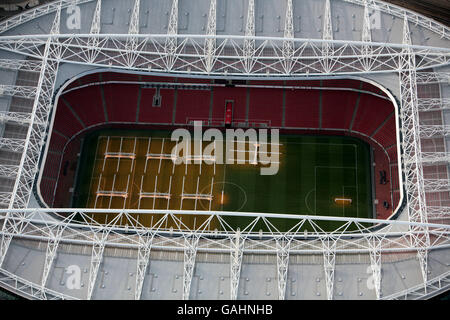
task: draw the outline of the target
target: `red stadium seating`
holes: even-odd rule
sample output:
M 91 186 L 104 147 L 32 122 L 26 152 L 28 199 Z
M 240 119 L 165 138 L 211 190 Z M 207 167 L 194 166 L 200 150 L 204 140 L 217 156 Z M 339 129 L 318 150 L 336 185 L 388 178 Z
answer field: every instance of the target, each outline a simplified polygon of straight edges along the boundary
M 141 98 L 139 114 L 139 122 L 154 123 L 171 123 L 172 119 L 174 99 L 174 90 L 170 89 L 160 89 L 161 105 L 158 107 L 153 107 L 153 98 L 157 90 L 153 88 L 141 88 Z
M 54 129 L 68 137 L 70 137 L 74 135 L 83 129 L 82 124 L 75 118 L 73 114 L 69 109 L 64 103 L 59 103 L 57 109 L 54 125 Z
M 344 95 L 342 91 L 329 91 L 327 90 L 322 92 L 322 128 L 341 129 L 349 129 L 353 116 L 357 100 L 359 94 L 355 92 L 346 92 Z
M 286 127 L 315 128 L 319 128 L 319 102 L 320 92 L 313 90 L 292 90 L 286 89 L 285 114 L 285 123 Z
M 371 136 L 378 127 L 387 119 L 389 115 L 393 113 L 392 103 L 387 100 L 382 99 L 371 95 L 362 94 L 359 102 L 358 109 L 354 125 L 352 129 L 355 131 L 367 134 L 367 135 Z
M 174 123 L 184 125 L 193 120 L 212 120 L 212 126 L 224 126 L 226 102 L 233 102 L 233 124 L 240 125 L 245 122 L 252 127 L 254 122 L 262 122 L 273 127 L 282 127 L 283 107 L 283 93 L 285 97 L 285 129 L 310 129 L 332 134 L 338 131 L 346 135 L 356 135 L 373 146 L 375 167 L 375 194 L 379 202 L 376 208 L 379 218 L 387 218 L 396 207 L 400 198 L 397 166 L 396 127 L 395 117 L 391 101 L 366 93 L 359 93 L 360 90 L 381 94 L 381 90 L 373 85 L 356 80 L 345 80 L 333 79 L 304 81 L 299 80 L 277 81 L 252 80 L 247 83 L 251 85 L 313 87 L 318 89 L 283 89 L 240 87 L 227 87 L 215 86 L 207 90 L 178 89 L 175 101 L 175 88 L 160 89 L 161 102 L 160 106 L 153 106 L 153 98 L 156 92 L 155 88 L 141 88 L 139 84 L 114 84 L 92 85 L 63 94 L 58 104 L 46 162 L 41 181 L 41 192 L 44 200 L 48 202 L 54 198 L 54 203 L 47 203 L 56 207 L 68 206 L 72 195 L 69 191 L 74 182 L 77 154 L 80 150 L 82 135 L 78 135 L 66 146 L 68 139 L 90 127 L 114 122 L 116 127 L 123 123 L 130 123 L 168 125 L 172 125 L 174 106 L 176 111 Z M 94 82 L 120 81 L 125 82 L 133 81 L 179 83 L 211 83 L 210 79 L 180 78 L 157 76 L 131 75 L 110 72 L 106 73 L 87 75 L 70 84 L 71 88 Z M 379 173 L 386 170 L 388 183 L 383 185 L 379 183 Z M 435 172 L 426 170 L 426 174 L 442 177 L 446 176 L 446 170 L 439 170 Z M 320 90 L 320 87 L 329 88 L 349 88 L 352 90 Z M 444 148 L 443 142 L 437 140 L 435 144 L 439 150 Z M 383 201 L 388 201 L 390 205 L 389 211 L 383 207 Z M 52 196 L 56 185 L 59 191 Z M 350 132 L 350 126 L 354 116 L 354 122 Z M 140 93 L 139 110 L 137 101 Z M 104 94 L 104 102 L 102 98 L 102 89 Z M 382 148 L 372 140 L 381 144 Z
M 209 112 L 211 99 L 211 90 L 189 90 L 179 89 L 177 92 L 177 99 L 176 114 L 175 123 L 180 124 L 186 124 L 193 120 L 208 120 L 209 116 Z
M 90 126 L 94 124 L 101 123 L 105 121 L 102 98 L 100 88 L 99 86 L 89 86 L 80 90 L 76 90 L 63 95 L 64 99 L 70 103 L 70 105 L 86 126 Z M 59 104 L 58 107 L 59 110 Z
M 391 146 L 395 144 L 396 142 L 396 130 L 395 117 L 393 114 L 389 119 L 379 130 L 373 137 L 374 139 L 380 143 L 386 148 Z
M 282 111 L 283 95 L 283 91 L 279 89 L 250 89 L 249 113 L 248 117 L 249 122 L 255 122 L 270 123 L 270 127 L 281 127 L 282 123 Z
M 103 86 L 106 103 L 108 114 L 108 120 L 111 122 L 136 122 L 137 103 L 138 97 L 139 85 L 108 84 Z
M 224 121 L 225 113 L 225 105 L 226 101 L 233 101 L 233 121 L 245 121 L 246 114 L 246 110 L 247 88 L 235 88 L 231 90 L 229 88 L 217 87 L 213 91 L 213 104 L 212 121 Z

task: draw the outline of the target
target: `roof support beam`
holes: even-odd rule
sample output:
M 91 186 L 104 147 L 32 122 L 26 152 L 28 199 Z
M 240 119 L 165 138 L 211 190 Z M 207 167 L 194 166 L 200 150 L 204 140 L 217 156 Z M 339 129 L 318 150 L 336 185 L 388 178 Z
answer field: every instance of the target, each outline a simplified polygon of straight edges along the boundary
M 34 99 L 36 92 L 36 88 L 31 86 L 22 86 L 4 85 L 0 85 L 0 95 L 5 96 L 15 96 L 28 99 Z
M 283 47 L 282 52 L 284 60 L 283 61 L 283 65 L 284 69 L 287 74 L 291 73 L 293 65 L 293 61 L 292 61 L 294 54 L 294 40 L 293 42 L 294 34 L 293 9 L 293 5 L 292 0 L 286 0 L 286 8 L 285 23 L 284 34 Z
M 97 0 L 96 8 L 95 9 L 91 26 L 90 30 L 90 34 L 99 34 L 101 30 L 101 10 L 102 0 Z
M 54 230 L 50 230 L 51 234 L 51 237 L 48 242 L 47 246 L 46 255 L 45 259 L 43 272 L 41 280 L 41 285 L 43 288 L 46 286 L 47 280 L 51 270 L 54 261 L 56 256 L 57 249 L 59 245 L 63 233 L 67 225 L 63 223 L 57 225 L 55 232 L 52 231 Z
M 277 260 L 277 264 L 278 286 L 278 296 L 279 300 L 285 300 L 286 296 L 286 287 L 288 270 L 289 260 L 289 256 L 290 244 L 292 239 L 283 237 L 284 238 L 276 238 Z
M 14 165 L 6 165 L 0 164 L 0 177 L 8 178 L 10 179 L 14 179 L 17 175 L 19 168 L 18 166 Z
M 41 61 L 27 60 L 5 59 L 0 59 L 0 67 L 1 69 L 14 70 L 19 70 L 31 72 L 39 72 L 41 68 Z
M 230 266 L 231 270 L 230 271 L 230 282 L 231 286 L 230 291 L 230 300 L 237 300 L 238 291 L 242 262 L 245 239 L 242 237 L 241 233 L 238 229 L 234 236 L 230 240 L 231 250 L 230 255 L 231 253 L 230 259 L 231 257 Z
M 439 192 L 450 191 L 450 187 L 449 180 L 447 179 L 425 179 L 424 182 L 425 191 L 428 192 Z
M 147 234 L 139 235 L 140 244 L 138 250 L 137 268 L 136 279 L 135 296 L 135 300 L 141 300 L 142 290 L 143 286 L 147 269 L 149 263 L 151 248 L 155 234 L 154 232 L 150 232 Z
M 421 72 L 417 73 L 417 83 L 420 84 L 444 83 L 450 83 L 450 73 L 446 72 Z
M 19 166 L 18 175 L 13 188 L 11 200 L 9 208 L 23 208 L 27 207 L 32 190 L 32 188 L 39 163 L 41 153 L 42 143 L 46 134 L 46 129 L 47 121 L 51 111 L 53 95 L 59 61 L 61 54 L 61 49 L 59 43 L 53 43 L 53 38 L 49 36 L 45 45 L 41 70 L 31 114 L 28 115 L 30 123 L 25 141 L 24 149 Z M 61 9 L 62 1 L 53 23 L 51 34 L 59 34 L 59 30 Z
M 326 286 L 327 297 L 328 301 L 333 299 L 334 285 L 335 263 L 336 247 L 337 240 L 331 236 L 327 235 L 327 236 L 321 238 L 323 252 L 324 264 L 324 270 Z
M 173 0 L 169 18 L 167 36 L 165 43 L 165 50 L 166 58 L 165 62 L 167 70 L 172 70 L 176 59 L 175 55 L 177 50 L 177 38 L 175 37 L 178 33 L 178 0 Z
M 423 174 L 421 143 L 421 128 L 419 124 L 419 112 L 417 92 L 416 71 L 416 58 L 414 53 L 410 47 L 405 47 L 399 61 L 400 69 L 400 73 L 399 77 L 400 83 L 401 109 L 400 108 L 403 124 L 402 130 L 403 134 L 404 164 L 405 166 L 404 171 L 407 176 L 405 184 L 408 218 L 410 222 L 427 223 L 425 188 L 425 184 Z M 427 260 L 428 253 L 427 252 L 430 242 L 429 232 L 428 227 L 424 227 L 410 226 L 412 246 L 417 248 L 417 253 L 420 263 L 421 270 L 425 287 L 427 282 L 428 265 Z M 411 36 L 409 28 L 409 22 L 407 16 L 404 16 L 403 39 L 403 44 L 407 45 L 411 45 Z
M 420 137 L 426 139 L 436 137 L 440 137 L 449 136 L 450 134 L 450 125 L 420 125 Z
M 254 59 L 256 50 L 255 43 L 255 38 L 251 38 L 255 36 L 255 0 L 249 0 L 248 3 L 247 19 L 246 21 L 245 36 L 243 50 L 243 56 L 244 60 L 243 65 L 245 73 L 251 73 L 254 63 Z
M 0 112 L 0 123 L 10 122 L 14 122 L 22 124 L 30 124 L 31 122 L 32 114 L 30 113 L 16 112 Z M 25 143 L 26 145 L 26 141 L 25 139 Z
M 13 152 L 22 152 L 24 147 L 25 142 L 26 141 L 22 139 L 6 138 L 0 138 L 0 150 L 5 150 Z M 1 123 L 1 119 L 0 121 Z
M 204 52 L 205 50 L 205 67 L 208 74 L 212 70 L 215 61 L 214 57 L 216 49 L 216 39 L 212 37 L 217 34 L 216 33 L 217 7 L 217 0 L 211 0 L 208 18 L 207 27 L 207 36 L 211 36 L 211 38 L 205 39 Z
M 326 0 L 325 5 L 324 12 L 323 25 L 322 36 L 323 40 L 329 41 L 333 41 L 333 31 L 331 15 L 331 9 L 330 0 Z M 322 46 L 323 56 L 324 56 L 323 65 L 324 71 L 327 73 L 331 72 L 333 65 L 332 59 L 334 48 L 333 44 L 329 42 L 325 42 Z
M 88 44 L 89 48 L 85 50 L 88 63 L 94 63 L 100 52 L 97 48 L 99 44 L 100 39 L 96 37 L 89 37 Z M 91 26 L 90 31 L 90 35 L 98 35 L 101 30 L 101 14 L 102 0 L 97 0 L 96 8 L 95 9 Z
M 110 228 L 105 228 L 104 230 L 98 231 L 94 234 L 94 242 L 92 248 L 91 261 L 89 273 L 89 279 L 87 295 L 87 300 L 91 300 L 95 286 L 98 274 L 99 269 L 103 259 L 103 255 L 105 246 L 105 243 L 109 233 Z
M 370 257 L 372 274 L 373 280 L 373 284 L 377 299 L 381 299 L 381 248 L 382 240 L 374 234 L 371 234 L 367 239 L 370 250 Z
M 196 233 L 193 235 L 185 236 L 184 241 L 185 246 L 184 251 L 184 261 L 183 284 L 183 295 L 182 300 L 189 300 L 192 280 L 193 274 L 194 274 L 195 260 L 197 252 L 199 237 Z
M 422 154 L 422 158 L 419 160 L 423 163 L 424 167 L 426 165 L 447 164 L 450 163 L 450 153 L 446 152 L 423 152 Z
M 418 101 L 419 107 L 419 112 L 436 111 L 446 110 L 450 109 L 450 98 L 419 98 Z
M 127 51 L 124 56 L 126 62 L 128 67 L 131 68 L 135 65 L 138 55 L 136 52 L 139 44 L 139 40 L 136 36 L 139 32 L 140 2 L 140 0 L 135 0 L 135 2 L 131 15 L 128 33 L 129 37 L 126 40 L 126 45 Z

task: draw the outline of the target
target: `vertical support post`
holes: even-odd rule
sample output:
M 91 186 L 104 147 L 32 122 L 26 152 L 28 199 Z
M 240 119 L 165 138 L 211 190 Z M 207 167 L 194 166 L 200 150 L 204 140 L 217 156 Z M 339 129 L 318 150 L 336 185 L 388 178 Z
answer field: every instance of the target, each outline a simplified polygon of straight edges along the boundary
M 283 55 L 283 66 L 286 74 L 290 74 L 292 70 L 292 65 L 293 61 L 292 60 L 294 53 L 294 40 L 293 42 L 294 34 L 293 11 L 293 5 L 292 0 L 286 0 L 287 4 L 285 20 L 284 36 L 282 53 Z
M 323 25 L 323 35 L 322 33 L 323 40 L 329 41 L 333 40 L 333 32 L 331 14 L 331 9 L 330 0 L 326 0 L 325 5 Z M 324 42 L 322 49 L 324 58 L 323 65 L 325 73 L 330 73 L 332 66 L 332 62 L 330 57 L 333 56 L 333 45 L 328 42 Z
M 328 300 L 333 300 L 334 286 L 335 262 L 336 248 L 336 240 L 329 235 L 323 237 L 325 238 L 321 238 L 323 250 L 324 264 L 324 269 L 326 285 L 327 297 Z
M 99 268 L 103 259 L 103 256 L 105 245 L 106 240 L 109 234 L 109 228 L 106 228 L 99 231 L 98 230 L 94 231 L 94 240 L 92 249 L 91 260 L 89 275 L 89 279 L 87 295 L 87 300 L 91 300 L 98 274 Z
M 245 72 L 250 73 L 253 67 L 253 62 L 255 54 L 255 40 L 249 37 L 255 37 L 255 0 L 249 0 L 248 5 L 247 19 L 245 31 L 245 35 L 243 53 L 244 59 L 243 63 Z
M 185 245 L 184 254 L 184 262 L 183 285 L 183 300 L 189 300 L 191 284 L 194 271 L 196 254 L 198 245 L 199 237 L 196 233 L 185 237 L 184 241 Z
M 217 0 L 211 0 L 208 18 L 207 27 L 207 36 L 211 36 L 211 38 L 207 38 L 205 41 L 205 45 L 204 49 L 205 53 L 205 66 L 207 73 L 210 73 L 214 64 L 215 59 L 214 58 L 216 47 L 216 39 L 212 37 L 216 34 L 216 22 L 217 14 L 216 10 L 217 4 Z
M 155 235 L 152 231 L 147 234 L 141 235 L 139 233 L 139 244 L 137 262 L 136 284 L 135 289 L 135 300 L 141 300 L 142 290 L 143 286 L 147 269 L 149 262 L 151 250 L 152 243 Z
M 173 0 L 169 18 L 167 36 L 165 44 L 166 61 L 166 66 L 167 70 L 171 70 L 175 62 L 175 55 L 177 48 L 177 40 L 176 36 L 178 32 L 178 0 Z
M 239 228 L 231 239 L 231 259 L 230 268 L 231 266 L 230 275 L 231 284 L 230 297 L 231 300 L 237 300 L 238 288 L 240 279 L 241 267 L 242 265 L 243 251 L 245 240 L 241 235 Z
M 284 237 L 276 239 L 277 259 L 277 264 L 278 286 L 278 296 L 279 300 L 285 300 L 286 296 L 286 287 L 288 270 L 289 260 L 289 254 L 291 239 L 287 239 Z
M 403 140 L 402 144 L 404 152 L 403 154 L 404 172 L 407 177 L 405 183 L 407 202 L 408 217 L 410 222 L 427 223 L 426 201 L 423 173 L 420 128 L 417 92 L 416 58 L 410 46 L 412 44 L 407 15 L 405 14 L 404 18 L 403 39 L 404 48 L 400 57 L 400 86 L 401 106 L 400 113 L 403 124 L 402 128 Z M 427 226 L 410 226 L 410 232 L 412 244 L 417 250 L 420 265 L 424 283 L 424 287 L 426 291 L 428 267 L 428 248 L 430 244 L 429 231 Z

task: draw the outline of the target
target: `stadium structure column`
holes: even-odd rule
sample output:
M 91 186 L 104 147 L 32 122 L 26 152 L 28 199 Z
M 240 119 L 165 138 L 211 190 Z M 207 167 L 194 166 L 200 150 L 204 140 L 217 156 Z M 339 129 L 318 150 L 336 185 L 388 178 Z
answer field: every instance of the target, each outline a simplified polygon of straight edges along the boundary
M 135 290 L 135 300 L 140 300 L 141 298 L 142 290 L 146 272 L 150 258 L 151 248 L 155 234 L 156 233 L 148 231 L 143 234 L 138 233 L 139 239 L 139 243 L 137 261 L 136 283 Z
M 402 143 L 403 149 L 403 156 L 404 172 L 407 178 L 405 180 L 405 186 L 407 201 L 407 210 L 409 221 L 423 224 L 421 225 L 410 225 L 410 238 L 412 245 L 417 251 L 425 289 L 426 290 L 428 267 L 428 248 L 430 244 L 429 232 L 428 227 L 423 225 L 428 223 L 422 162 L 421 161 L 422 156 L 420 134 L 418 101 L 417 94 L 416 58 L 411 48 L 411 37 L 407 15 L 405 14 L 404 18 L 403 39 L 404 48 L 400 57 L 400 75 L 399 73 L 400 86 L 401 106 L 400 113 L 403 124 L 402 129 L 403 139 Z
M 184 237 L 184 242 L 185 246 L 184 251 L 184 262 L 183 283 L 183 300 L 189 300 L 191 284 L 194 271 L 196 254 L 198 245 L 199 238 L 199 234 L 191 234 L 193 235 L 188 235 Z
M 45 288 L 47 281 L 49 275 L 52 267 L 61 238 L 63 233 L 67 226 L 66 220 L 67 222 L 73 219 L 76 213 L 72 213 L 65 221 L 59 222 L 50 229 L 50 237 L 47 246 L 43 272 L 41 280 L 41 284 L 42 288 Z M 44 291 L 41 293 L 44 294 Z
M 279 300 L 285 300 L 286 292 L 287 275 L 288 271 L 289 258 L 289 254 L 290 246 L 292 238 L 282 237 L 282 238 L 276 238 L 277 261 L 278 288 L 278 294 Z
M 283 67 L 286 74 L 290 74 L 292 70 L 293 64 L 292 60 L 294 55 L 294 40 L 293 42 L 294 34 L 293 11 L 293 5 L 292 0 L 286 0 L 287 2 L 286 14 L 285 19 L 285 23 L 284 36 L 282 54 L 283 52 Z
M 254 0 L 249 0 L 248 3 L 247 19 L 246 23 L 244 44 L 243 49 L 243 66 L 246 73 L 250 73 L 253 68 L 254 63 L 255 51 L 255 39 L 253 38 L 255 35 L 255 5 Z
M 334 285 L 335 266 L 335 262 L 337 239 L 330 235 L 326 235 L 321 238 L 323 254 L 324 262 L 324 269 L 326 285 L 327 299 L 331 300 L 333 299 Z
M 90 63 L 94 63 L 100 52 L 97 48 L 99 43 L 99 38 L 94 36 L 92 36 L 88 38 L 87 42 L 89 47 L 90 48 L 86 50 L 86 57 L 88 62 Z M 101 27 L 101 10 L 102 0 L 97 0 L 96 8 L 95 9 L 93 19 L 90 30 L 90 34 L 93 35 L 97 35 L 100 33 Z
M 105 246 L 105 243 L 111 229 L 110 227 L 106 226 L 102 226 L 93 232 L 93 239 L 91 259 L 89 274 L 89 279 L 87 295 L 87 300 L 90 300 L 92 297 L 100 265 L 103 259 L 103 255 Z M 121 215 L 117 215 L 114 220 L 117 221 L 123 216 Z
M 208 18 L 207 27 L 207 36 L 210 36 L 210 38 L 206 38 L 204 46 L 205 62 L 205 68 L 208 74 L 211 72 L 215 61 L 214 57 L 216 48 L 216 40 L 214 36 L 216 35 L 216 21 L 217 11 L 216 13 L 217 5 L 217 0 L 211 0 Z
M 11 209 L 16 208 L 21 209 L 27 207 L 32 191 L 35 175 L 37 173 L 41 150 L 46 133 L 47 122 L 52 108 L 52 100 L 58 67 L 61 54 L 61 48 L 55 35 L 59 34 L 60 27 L 61 3 L 55 16 L 50 33 L 46 41 L 42 57 L 42 64 L 32 110 L 28 121 L 28 129 L 19 166 L 17 170 L 16 178 L 8 207 Z M 21 228 L 19 226 L 22 220 L 9 220 L 10 213 L 8 212 L 3 223 L 0 250 L 0 266 L 1 268 L 14 233 L 20 233 Z
M 334 54 L 334 47 L 331 42 L 333 39 L 333 32 L 331 14 L 331 9 L 330 0 L 326 0 L 324 16 L 323 23 L 322 37 L 326 42 L 323 43 L 322 48 L 323 56 L 324 56 L 322 64 L 325 73 L 330 73 L 333 66 L 332 58 L 331 58 Z
M 369 12 L 368 0 L 365 0 L 364 7 L 364 11 L 362 37 L 363 44 L 362 49 L 362 57 L 361 62 L 364 70 L 369 71 L 371 70 L 372 62 L 371 55 L 372 57 L 372 46 L 369 44 L 372 42 L 371 27 L 371 22 Z
M 370 251 L 371 270 L 372 270 L 373 284 L 375 291 L 378 301 L 381 297 L 381 256 L 382 238 L 378 237 L 374 232 L 366 238 L 368 242 L 368 246 Z
M 166 56 L 165 63 L 167 70 L 172 70 L 176 59 L 175 54 L 177 50 L 177 40 L 176 36 L 178 32 L 178 0 L 173 0 L 169 18 L 168 28 L 167 33 L 167 37 L 165 43 L 165 52 Z
M 243 254 L 243 250 L 245 241 L 245 238 L 241 234 L 240 230 L 238 229 L 235 234 L 231 237 L 230 241 L 231 249 L 230 265 L 231 269 L 230 276 L 231 283 L 230 294 L 230 300 L 237 300 L 237 296 L 241 270 Z

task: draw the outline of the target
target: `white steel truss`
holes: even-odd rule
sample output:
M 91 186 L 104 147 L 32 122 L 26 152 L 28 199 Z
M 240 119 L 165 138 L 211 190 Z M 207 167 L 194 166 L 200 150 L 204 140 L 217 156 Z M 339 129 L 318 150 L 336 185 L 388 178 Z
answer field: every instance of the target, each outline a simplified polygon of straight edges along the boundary
M 421 98 L 423 99 L 418 99 L 419 111 L 423 112 L 432 111 L 438 111 L 450 109 L 450 99 L 448 98 Z
M 378 285 L 378 272 L 382 266 L 379 258 L 384 252 L 388 253 L 417 252 L 417 244 L 411 241 L 411 237 L 420 236 L 426 227 L 433 240 L 423 250 L 428 250 L 450 248 L 450 225 L 403 221 L 311 216 L 305 216 L 251 213 L 246 215 L 253 218 L 244 231 L 232 229 L 226 223 L 227 217 L 236 214 L 225 212 L 181 212 L 176 215 L 178 220 L 193 215 L 205 215 L 208 222 L 200 229 L 187 231 L 181 224 L 179 229 L 162 228 L 162 223 L 151 228 L 145 227 L 133 217 L 134 212 L 130 210 L 112 210 L 116 215 L 114 221 L 105 226 L 93 221 L 91 215 L 96 212 L 103 212 L 102 209 L 89 209 L 73 211 L 69 209 L 31 209 L 25 210 L 3 209 L 0 213 L 0 223 L 9 225 L 1 231 L 2 236 L 48 242 L 55 238 L 55 230 L 64 225 L 64 231 L 59 233 L 59 243 L 69 243 L 92 246 L 92 258 L 89 278 L 90 282 L 88 293 L 91 298 L 105 247 L 139 248 L 150 247 L 150 238 L 152 248 L 186 252 L 186 236 L 192 250 L 204 252 L 222 252 L 230 254 L 230 272 L 231 298 L 236 299 L 239 287 L 240 273 L 244 253 L 263 253 L 280 255 L 280 244 L 291 254 L 322 254 L 324 258 L 324 267 L 328 298 L 333 298 L 335 255 L 356 254 L 371 254 L 371 264 L 375 280 L 375 289 Z M 309 231 L 306 238 L 304 232 L 297 227 L 283 233 L 275 228 L 262 233 L 254 228 L 256 223 L 262 219 L 269 221 L 281 218 L 288 219 L 296 225 L 316 225 L 322 221 L 335 221 L 342 225 L 335 231 L 325 232 L 318 228 Z M 138 214 L 162 214 L 161 222 L 174 218 L 173 212 L 166 210 L 142 210 Z M 55 212 L 68 217 L 63 221 L 45 221 L 40 215 Z M 212 218 L 218 219 L 223 230 L 219 231 L 208 231 Z M 367 226 L 361 224 L 369 224 L 380 228 L 375 235 L 367 230 Z M 149 251 L 136 258 L 141 262 L 148 261 Z M 286 269 L 277 267 L 281 281 L 285 278 Z M 192 272 L 195 259 L 192 251 L 186 258 L 192 258 Z M 285 250 L 281 260 L 287 263 L 288 259 Z M 260 237 L 266 239 L 262 248 Z M 140 263 L 143 274 L 145 263 Z M 86 224 L 79 224 L 80 217 Z M 127 227 L 120 222 L 127 221 Z M 79 219 L 75 220 L 75 215 L 80 215 Z M 284 238 L 285 242 L 278 242 Z
M 285 300 L 286 294 L 286 288 L 288 271 L 289 259 L 289 252 L 290 248 L 291 238 L 286 238 L 282 237 L 276 239 L 277 256 L 277 264 L 278 286 L 278 300 Z
M 205 60 L 205 68 L 208 73 L 212 71 L 215 60 L 216 44 L 216 40 L 214 36 L 216 35 L 217 5 L 217 0 L 211 0 L 210 5 L 207 24 L 207 30 L 206 34 L 211 37 L 206 39 L 205 40 L 204 48 Z
M 292 61 L 294 54 L 294 43 L 292 39 L 294 38 L 294 32 L 293 9 L 293 5 L 292 0 L 287 0 L 286 5 L 285 23 L 284 34 L 283 48 L 282 52 L 284 60 L 284 69 L 287 74 L 291 73 L 292 69 Z
M 104 228 L 103 230 L 101 229 L 94 233 L 95 240 L 92 244 L 92 251 L 90 267 L 89 274 L 89 279 L 87 295 L 87 300 L 91 299 L 94 291 L 99 269 L 103 259 L 103 255 L 105 246 L 105 243 L 109 233 L 109 228 Z
M 68 226 L 63 221 L 49 229 L 50 232 L 49 236 L 50 238 L 47 244 L 46 254 L 45 259 L 42 277 L 41 278 L 41 285 L 44 289 L 46 286 L 47 280 L 51 270 L 54 261 L 56 256 L 57 250 L 65 228 Z M 68 219 L 70 220 L 71 218 L 69 215 Z
M 165 42 L 164 50 L 164 54 L 166 57 L 164 60 L 165 66 L 167 70 L 172 70 L 176 60 L 175 56 L 177 51 L 178 43 L 178 38 L 176 37 L 178 33 L 178 0 L 172 0 L 172 5 L 169 17 L 169 20 L 167 30 L 167 36 Z M 149 68 L 153 68 L 150 65 Z
M 322 39 L 298 39 L 294 37 L 293 9 L 292 0 L 287 0 L 284 37 L 264 37 L 255 35 L 255 0 L 249 0 L 244 36 L 216 35 L 217 0 L 211 0 L 205 35 L 178 35 L 178 0 L 173 0 L 166 35 L 139 34 L 139 18 L 140 0 L 135 0 L 127 34 L 101 34 L 102 0 L 97 0 L 89 34 L 59 34 L 61 10 L 72 4 L 83 4 L 94 0 L 62 0 L 38 7 L 0 23 L 0 33 L 44 15 L 57 12 L 49 35 L 0 36 L 0 49 L 20 54 L 34 60 L 0 59 L 0 68 L 40 73 L 37 87 L 0 86 L 0 94 L 34 98 L 32 113 L 0 112 L 0 122 L 14 122 L 28 127 L 26 140 L 0 138 L 0 149 L 23 153 L 19 166 L 0 165 L 0 176 L 16 179 L 13 192 L 0 192 L 0 204 L 10 209 L 0 211 L 1 234 L 0 263 L 1 268 L 13 238 L 40 240 L 47 244 L 46 255 L 41 284 L 32 284 L 0 269 L 0 283 L 13 286 L 35 298 L 72 298 L 47 290 L 45 286 L 60 242 L 75 243 L 93 246 L 87 298 L 93 297 L 97 276 L 106 246 L 134 248 L 138 250 L 135 298 L 140 299 L 152 247 L 184 251 L 183 297 L 188 300 L 197 251 L 230 252 L 230 299 L 237 299 L 244 252 L 269 252 L 277 255 L 278 293 L 280 300 L 285 298 L 289 253 L 314 253 L 323 255 L 327 297 L 333 299 L 336 254 L 369 253 L 376 297 L 381 298 L 382 265 L 381 256 L 383 252 L 417 252 L 424 282 L 419 288 L 408 289 L 403 296 L 421 296 L 443 286 L 449 277 L 428 280 L 428 252 L 436 248 L 450 248 L 450 233 L 448 225 L 428 223 L 429 219 L 449 218 L 450 208 L 426 206 L 425 192 L 450 191 L 447 179 L 423 179 L 423 166 L 449 162 L 448 153 L 427 153 L 421 151 L 421 139 L 450 135 L 450 125 L 419 125 L 419 112 L 446 110 L 449 106 L 449 99 L 417 99 L 417 84 L 448 83 L 449 73 L 416 71 L 446 65 L 450 60 L 450 49 L 412 45 L 408 23 L 412 23 L 450 40 L 449 28 L 406 10 L 375 0 L 344 0 L 364 7 L 362 41 L 334 40 L 330 0 L 325 1 Z M 188 230 L 178 222 L 179 230 L 165 230 L 160 227 L 144 227 L 132 217 L 133 212 L 125 210 L 107 210 L 117 216 L 113 222 L 106 226 L 93 222 L 90 215 L 98 211 L 82 210 L 26 209 L 32 189 L 48 122 L 58 67 L 61 62 L 131 70 L 148 70 L 175 74 L 277 76 L 283 77 L 313 75 L 348 75 L 383 72 L 399 72 L 404 160 L 405 167 L 408 221 L 390 221 L 300 216 L 284 217 L 313 225 L 322 220 L 342 222 L 345 229 L 327 233 L 318 229 L 309 234 L 306 242 L 302 233 L 291 230 L 284 233 L 278 231 L 264 232 L 266 249 L 259 248 L 261 241 L 253 227 L 259 219 L 269 220 L 276 215 L 250 214 L 255 220 L 243 231 L 230 229 L 225 222 L 229 212 L 180 212 L 179 215 L 203 214 L 219 220 L 223 228 L 218 232 L 225 240 L 217 240 L 205 225 L 201 230 Z M 375 10 L 404 19 L 403 44 L 372 43 L 369 10 Z M 56 222 L 44 222 L 36 217 L 46 214 L 64 214 L 69 218 Z M 382 226 L 382 232 L 371 233 L 361 223 Z M 173 212 L 147 211 L 162 214 L 164 219 L 174 219 Z M 118 222 L 123 219 L 131 224 L 124 237 L 124 226 Z M 73 218 L 79 214 L 86 223 L 82 226 Z M 357 229 L 356 233 L 345 232 L 351 226 Z M 357 240 L 350 243 L 347 236 Z
M 450 191 L 450 187 L 449 180 L 447 179 L 426 179 L 425 182 L 424 186 L 426 191 L 429 192 L 433 192 Z
M 139 241 L 137 265 L 136 281 L 135 292 L 135 298 L 137 301 L 141 299 L 142 290 L 149 261 L 150 257 L 152 243 L 155 233 L 153 232 L 146 232 L 143 234 L 139 234 Z
M 416 222 L 427 223 L 425 188 L 424 183 L 422 162 L 420 160 L 422 157 L 419 123 L 419 111 L 417 97 L 416 67 L 416 59 L 413 53 L 407 47 L 404 51 L 404 56 L 400 58 L 401 69 L 400 74 L 401 116 L 402 121 L 403 147 L 404 172 L 407 177 L 405 184 L 407 199 L 407 211 L 409 221 Z M 424 283 L 424 287 L 427 283 L 428 267 L 427 259 L 428 253 L 427 248 L 430 244 L 429 231 L 427 227 L 413 227 L 411 240 L 416 246 Z M 403 37 L 403 44 L 411 44 L 411 36 L 409 28 L 409 22 L 406 14 L 404 18 Z
M 234 236 L 230 240 L 231 249 L 230 252 L 230 300 L 237 300 L 241 270 L 243 255 L 243 249 L 245 242 L 245 238 L 242 237 L 240 230 L 237 230 Z
M 36 89 L 35 87 L 23 86 L 0 85 L 0 95 L 7 96 L 15 96 L 30 99 L 34 99 L 36 93 Z
M 373 284 L 377 300 L 381 299 L 381 249 L 382 241 L 375 233 L 370 236 L 367 239 L 370 250 L 370 257 L 372 274 L 373 280 Z
M 195 260 L 197 252 L 199 237 L 196 233 L 192 235 L 186 235 L 184 239 L 185 248 L 184 249 L 184 261 L 183 284 L 183 293 L 182 300 L 189 300 L 190 293 L 193 274 L 194 274 Z
M 419 130 L 420 128 L 420 137 L 425 138 L 442 137 L 450 135 L 450 125 L 420 125 Z
M 417 73 L 417 83 L 420 84 L 441 83 L 450 83 L 450 73 L 446 72 L 421 72 Z
M 22 152 L 24 148 L 25 143 L 25 139 L 5 138 L 0 138 L 0 149 L 15 152 Z
M 19 167 L 15 165 L 2 165 L 4 164 L 0 165 L 0 176 L 5 178 L 9 178 L 11 179 L 16 177 L 19 169 Z
M 23 208 L 27 206 L 38 165 L 42 146 L 46 132 L 46 126 L 52 106 L 52 99 L 58 67 L 58 59 L 60 56 L 60 45 L 54 44 L 50 36 L 46 42 L 40 75 L 38 85 L 35 96 L 32 113 L 30 115 L 30 120 L 23 154 L 20 162 L 18 174 L 12 193 L 10 208 Z M 59 33 L 61 8 L 58 9 L 51 31 L 52 35 Z M 48 57 L 54 57 L 57 61 L 50 61 Z
M 21 70 L 31 72 L 39 72 L 42 66 L 41 61 L 37 60 L 29 60 L 7 59 L 0 59 L 0 67 L 1 69 L 14 70 Z
M 450 163 L 450 153 L 446 152 L 424 152 L 422 153 L 422 157 L 423 158 L 419 159 L 423 164 L 424 165 L 428 165 L 445 164 Z
M 19 112 L 9 112 L 1 111 L 0 114 L 0 123 L 9 122 L 14 122 L 22 124 L 30 124 L 32 120 L 32 115 L 31 113 Z M 43 123 L 38 123 L 41 124 Z
M 243 51 L 243 67 L 246 73 L 250 73 L 253 69 L 256 50 L 255 45 L 255 4 L 254 0 L 248 0 L 247 20 L 246 21 L 245 36 L 243 48 L 242 53 Z

